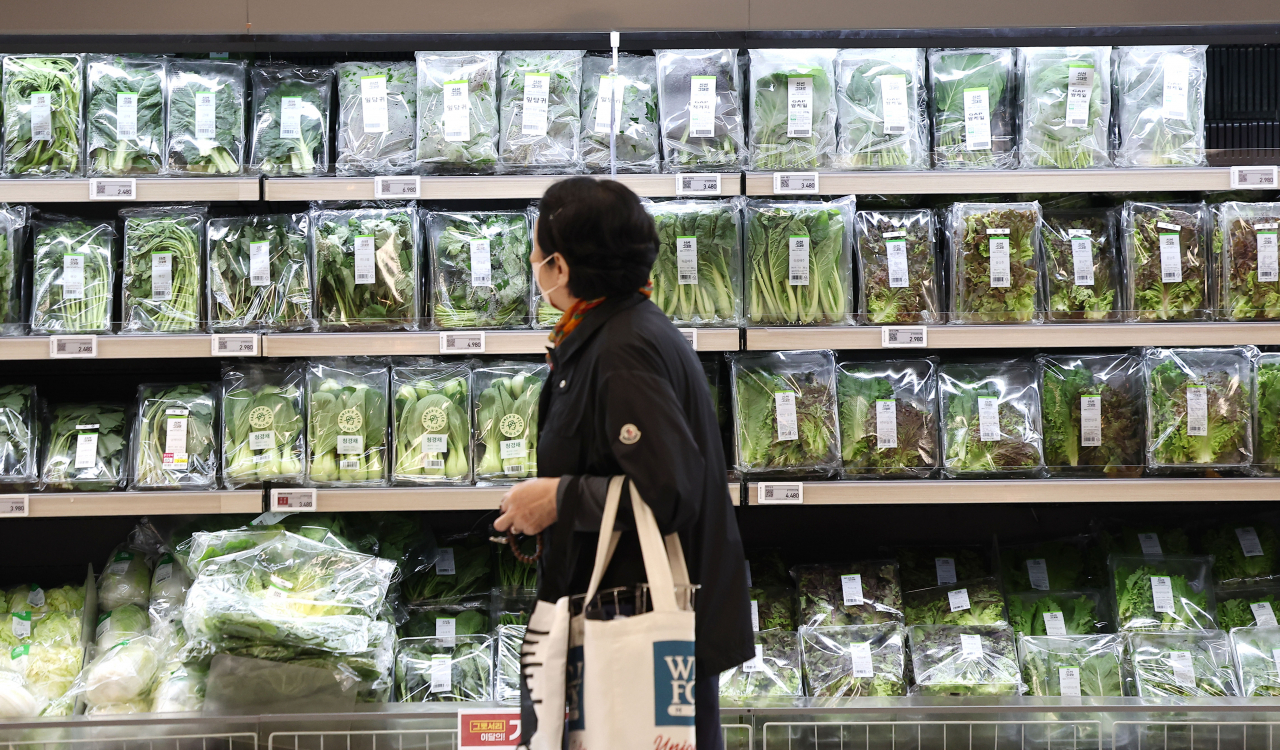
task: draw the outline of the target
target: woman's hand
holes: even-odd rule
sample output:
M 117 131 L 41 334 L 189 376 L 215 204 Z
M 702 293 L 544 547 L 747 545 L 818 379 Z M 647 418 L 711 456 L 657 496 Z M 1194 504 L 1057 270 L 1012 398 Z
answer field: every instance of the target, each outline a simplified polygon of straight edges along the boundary
M 513 533 L 529 536 L 538 534 L 557 520 L 557 493 L 559 478 L 544 477 L 524 481 L 511 488 L 503 498 L 500 507 L 500 515 L 493 525 L 498 532 L 505 532 L 509 530 Z

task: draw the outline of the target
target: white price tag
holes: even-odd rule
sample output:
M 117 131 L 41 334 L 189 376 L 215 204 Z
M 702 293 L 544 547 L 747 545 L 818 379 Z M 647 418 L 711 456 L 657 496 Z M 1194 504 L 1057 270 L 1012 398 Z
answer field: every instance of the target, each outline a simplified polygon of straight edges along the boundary
M 1187 386 L 1187 424 L 1186 431 L 1188 436 L 1208 436 L 1208 422 L 1207 390 L 1206 386 L 1193 386 Z
M 777 435 L 776 442 L 795 440 L 799 439 L 796 404 L 795 400 L 796 394 L 791 391 L 775 392 L 775 407 L 777 427 Z
M 79 469 L 93 468 L 96 464 L 97 447 L 99 436 L 99 425 L 77 425 L 77 438 L 74 468 Z
M 43 91 L 41 92 L 33 92 L 30 97 L 30 123 L 31 139 L 37 141 L 53 141 L 51 112 L 52 104 L 52 92 Z
M 527 457 L 527 450 L 524 439 L 519 438 L 500 441 L 500 456 L 503 460 L 524 458 Z
M 172 294 L 173 251 L 151 252 L 151 301 L 171 301 Z
M 345 434 L 337 434 L 336 453 L 340 455 L 359 455 L 363 453 L 364 448 L 363 435 Z
M 255 357 L 260 355 L 260 334 L 236 333 L 238 334 L 213 334 L 211 338 L 211 354 L 216 357 L 223 356 L 240 356 Z
M 443 128 L 445 142 L 465 142 L 471 139 L 470 126 L 469 82 L 465 80 L 445 81 L 443 91 Z
M 280 102 L 280 132 L 279 136 L 281 140 L 298 139 L 302 137 L 301 121 L 302 107 L 302 97 L 281 97 Z
M 1195 676 L 1193 656 L 1189 651 L 1170 651 L 1169 659 L 1173 672 L 1174 681 L 1178 686 L 1191 688 L 1195 687 Z
M 966 589 L 962 588 L 948 592 L 950 611 L 955 612 L 964 611 L 970 609 L 971 603 Z
M 11 629 L 14 637 L 20 639 L 25 639 L 30 637 L 32 624 L 32 613 L 29 611 L 11 613 Z
M 676 196 L 697 195 L 717 196 L 722 195 L 721 174 L 682 174 L 676 176 Z
M 550 74 L 538 73 L 526 73 L 524 77 L 524 93 L 521 126 L 521 135 L 526 136 L 543 137 L 547 135 L 548 125 Z M 577 108 L 575 103 L 575 113 Z
M 438 618 L 435 623 L 436 627 L 436 637 L 443 638 L 445 647 L 452 647 L 456 645 L 456 618 Z
M 1254 166 L 1233 166 L 1230 173 L 1231 189 L 1273 189 L 1280 185 L 1278 177 L 1279 168 L 1275 165 L 1258 165 Z
M 29 514 L 29 495 L 0 495 L 0 517 L 27 517 Z
M 896 399 L 890 399 L 877 399 L 876 404 L 876 411 L 877 449 L 898 448 L 896 414 Z
M 1153 607 L 1156 612 L 1171 614 L 1175 613 L 1175 603 L 1171 583 L 1171 578 L 1166 576 L 1151 576 L 1150 578 L 1153 594 Z
M 416 199 L 421 197 L 421 176 L 382 176 L 374 178 L 374 191 L 376 199 Z
M 1100 447 L 1102 443 L 1101 395 L 1086 395 L 1081 397 L 1081 447 Z
M 679 285 L 698 285 L 698 267 L 697 240 L 696 236 L 678 236 L 676 240 L 677 258 L 677 280 Z
M 989 272 L 990 286 L 994 288 L 1007 288 L 1011 286 L 1010 256 L 1010 240 L 1007 236 L 1001 237 L 995 236 L 989 238 L 989 253 L 990 257 Z
M 1241 546 L 1243 555 L 1247 557 L 1262 556 L 1265 554 L 1256 531 L 1253 527 L 1243 527 L 1235 529 L 1235 533 Z
M 755 656 L 742 664 L 742 671 L 745 673 L 752 673 L 764 671 L 766 668 L 763 659 L 763 648 L 762 644 L 755 644 L 754 648 L 755 652 Z
M 1081 688 L 1080 671 L 1079 667 L 1059 667 L 1060 696 L 1065 697 L 1081 697 Z
M 435 565 L 435 570 L 437 575 L 456 575 L 456 569 L 454 548 L 439 548 L 438 555 Z
M 1092 65 L 1074 63 L 1068 65 L 1066 108 L 1066 125 L 1075 128 L 1086 128 L 1089 124 L 1089 117 L 1090 103 L 1095 71 Z
M 158 584 L 163 583 L 172 578 L 173 562 L 168 562 L 157 565 L 153 579 L 153 584 Z
M 783 483 L 762 483 L 758 485 L 757 503 L 762 505 L 769 504 L 803 504 L 803 483 L 799 482 Z
M 1280 258 L 1277 251 L 1277 231 L 1258 231 L 1256 235 L 1257 255 L 1257 281 L 1262 282 L 1274 282 L 1280 280 Z
M 849 652 L 852 676 L 856 678 L 874 678 L 875 674 L 871 655 L 870 642 L 861 642 L 849 644 Z
M 272 489 L 270 499 L 272 512 L 312 512 L 317 510 L 317 491 L 313 488 L 288 488 L 286 489 Z
M 884 326 L 882 330 L 882 337 L 881 344 L 883 348 L 927 348 L 927 326 Z
M 694 328 L 679 328 L 678 331 L 696 352 L 698 349 L 698 329 Z
M 138 138 L 137 119 L 137 112 L 138 92 L 118 92 L 116 96 L 116 127 L 118 140 L 134 140 Z
M 376 256 L 375 239 L 373 235 L 357 235 L 354 239 L 354 284 L 374 284 L 376 279 Z
M 610 129 L 611 109 L 612 108 L 614 126 L 621 132 L 622 116 L 621 106 L 623 97 L 617 97 L 615 102 L 615 89 L 622 80 L 616 77 L 607 75 L 601 75 L 599 80 L 598 93 L 595 108 L 594 132 L 598 134 L 608 134 Z
M 1180 242 L 1180 232 L 1161 232 L 1159 236 L 1160 246 L 1161 280 L 1165 283 L 1181 283 L 1182 277 Z
M 448 434 L 423 434 L 419 440 L 419 449 L 425 453 L 444 453 L 448 452 Z
M 753 632 L 757 632 L 760 630 L 759 615 L 759 605 L 757 600 L 750 600 L 750 607 L 752 627 Z
M 437 693 L 450 692 L 452 688 L 451 675 L 451 657 L 447 654 L 433 654 L 431 658 L 431 677 L 430 692 Z
M 1260 627 L 1275 627 L 1280 625 L 1270 603 L 1265 602 L 1259 602 L 1251 603 L 1250 608 L 1255 619 L 1255 624 Z
M 906 288 L 909 284 L 909 277 L 905 239 L 896 239 L 894 240 L 886 240 L 887 262 L 890 288 Z
M 774 194 L 819 194 L 819 172 L 774 172 Z
M 165 449 L 162 459 L 163 466 L 171 470 L 186 469 L 188 465 L 187 438 L 189 412 L 185 409 L 170 408 L 166 410 L 166 430 Z
M 999 422 L 998 397 L 978 397 L 980 442 L 992 442 L 1001 440 L 1001 434 Z
M 493 287 L 492 265 L 490 239 L 469 241 L 469 253 L 471 268 L 471 286 L 476 287 Z
M 201 140 L 216 140 L 216 95 L 214 91 L 195 92 L 195 138 Z
M 1087 236 L 1073 236 L 1070 238 L 1072 253 L 1074 283 L 1078 286 L 1093 286 L 1095 281 L 1092 239 Z
M 1030 584 L 1033 589 L 1046 591 L 1050 589 L 1047 568 L 1047 560 L 1042 559 L 1028 559 L 1026 562 Z
M 980 635 L 972 634 L 961 634 L 961 655 L 963 659 L 978 659 L 982 657 L 982 640 Z
M 1162 56 L 1163 68 L 1163 117 L 1167 120 L 1188 120 L 1188 95 L 1190 62 L 1188 58 L 1176 53 L 1167 53 Z
M 1064 618 L 1062 612 L 1058 611 L 1052 612 L 1043 612 L 1043 618 L 1046 629 L 1046 634 L 1052 636 L 1062 636 L 1067 634 Z
M 50 351 L 50 358 L 54 359 L 71 358 L 96 358 L 98 337 L 94 335 L 80 335 L 62 336 L 56 335 L 49 337 Z
M 31 584 L 31 588 L 27 596 L 27 604 L 33 607 L 44 607 L 46 603 L 45 591 L 36 584 Z
M 360 78 L 361 97 L 362 133 L 367 134 L 380 134 L 388 131 L 388 113 L 387 76 L 382 75 L 364 77 Z
M 807 286 L 810 282 L 810 238 L 806 236 L 790 236 L 789 241 L 789 285 L 794 286 Z
M 941 586 L 950 585 L 957 583 L 957 577 L 955 560 L 951 558 L 940 557 L 935 559 L 935 568 L 937 581 L 937 585 Z
M 883 128 L 884 134 L 889 135 L 905 134 L 909 124 L 906 75 L 882 75 L 875 79 L 879 82 L 881 89 L 881 97 Z
M 866 604 L 863 594 L 863 589 L 860 574 L 840 575 L 844 606 L 851 606 Z
M 89 178 L 89 199 L 114 201 L 127 200 L 136 200 L 137 196 L 136 178 Z
M 788 110 L 787 133 L 788 138 L 808 138 L 812 136 L 813 109 L 813 77 L 788 77 L 787 81 L 788 97 Z
M 1157 533 L 1139 533 L 1137 536 L 1142 554 L 1146 556 L 1153 556 L 1158 557 L 1163 556 L 1162 548 L 1159 541 Z
M 251 242 L 249 247 L 250 251 L 249 257 L 250 285 L 254 287 L 264 287 L 269 285 L 271 280 L 270 271 L 270 242 L 265 240 L 260 242 Z
M 440 332 L 439 354 L 483 354 L 486 348 L 485 331 L 460 331 L 458 332 Z
M 690 129 L 689 136 L 697 138 L 712 138 L 715 134 L 715 114 L 717 102 L 716 76 L 691 76 L 691 88 L 689 109 Z
M 84 255 L 80 253 L 64 253 L 63 258 L 63 270 L 60 281 L 62 286 L 64 299 L 84 299 Z
M 987 88 L 977 88 L 965 89 L 964 94 L 965 118 L 965 146 L 968 151 L 991 150 L 991 139 L 989 101 L 989 92 Z

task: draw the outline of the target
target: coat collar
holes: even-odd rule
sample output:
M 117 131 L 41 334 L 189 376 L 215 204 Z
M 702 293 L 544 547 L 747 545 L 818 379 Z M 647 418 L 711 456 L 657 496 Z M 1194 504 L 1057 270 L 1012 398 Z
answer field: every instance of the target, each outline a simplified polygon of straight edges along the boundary
M 598 306 L 588 311 L 574 330 L 562 340 L 559 346 L 552 350 L 552 357 L 557 364 L 565 362 L 571 357 L 607 322 L 615 315 L 648 300 L 645 295 L 636 292 L 628 295 L 607 299 Z

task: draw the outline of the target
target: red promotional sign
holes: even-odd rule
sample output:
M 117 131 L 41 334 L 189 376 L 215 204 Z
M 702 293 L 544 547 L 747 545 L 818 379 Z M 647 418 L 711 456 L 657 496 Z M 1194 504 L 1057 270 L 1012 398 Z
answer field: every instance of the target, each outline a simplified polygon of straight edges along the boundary
M 459 709 L 458 714 L 458 722 L 459 750 L 467 750 L 473 748 L 484 748 L 488 750 L 515 750 L 520 740 L 520 711 L 516 709 Z

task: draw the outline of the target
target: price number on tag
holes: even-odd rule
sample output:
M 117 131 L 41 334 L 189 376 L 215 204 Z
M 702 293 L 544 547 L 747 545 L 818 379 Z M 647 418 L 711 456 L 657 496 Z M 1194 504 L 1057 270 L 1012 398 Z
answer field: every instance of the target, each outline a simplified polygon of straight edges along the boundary
M 717 196 L 722 194 L 721 174 L 682 174 L 676 176 L 676 192 L 677 196 L 694 195 L 713 195 Z
M 1263 166 L 1231 166 L 1231 189 L 1273 189 L 1280 185 L 1278 181 L 1278 167 L 1274 165 L 1267 165 Z
M 697 351 L 698 347 L 698 330 L 694 328 L 679 328 L 678 330 L 694 350 Z
M 375 178 L 374 187 L 375 199 L 416 199 L 421 197 L 421 176 L 388 176 Z
M 927 348 L 927 326 L 899 326 L 897 327 L 882 327 L 882 339 L 881 343 L 883 348 Z
M 789 173 L 778 172 L 774 174 L 774 194 L 817 194 L 819 190 L 819 174 L 815 172 L 793 172 Z
M 758 488 L 757 500 L 758 504 L 803 504 L 803 483 L 797 482 L 790 483 L 759 483 Z
M 442 354 L 485 354 L 486 344 L 484 331 L 469 331 L 467 332 L 440 332 L 439 351 Z
M 89 200 L 123 201 L 128 200 L 136 200 L 137 196 L 136 178 L 90 178 L 89 183 Z
M 78 335 L 74 336 L 51 336 L 49 340 L 50 344 L 50 358 L 54 359 L 69 358 L 95 358 L 97 354 L 97 347 L 98 341 L 96 335 Z
M 271 490 L 270 506 L 269 510 L 273 512 L 314 512 L 317 508 L 316 489 L 309 489 L 292 488 L 288 489 L 275 489 Z
M 0 517 L 27 517 L 29 514 L 29 495 L 6 495 L 0 496 Z
M 260 344 L 260 336 L 255 334 L 214 334 L 212 338 L 211 351 L 212 356 L 259 356 Z

